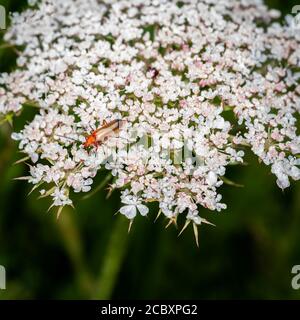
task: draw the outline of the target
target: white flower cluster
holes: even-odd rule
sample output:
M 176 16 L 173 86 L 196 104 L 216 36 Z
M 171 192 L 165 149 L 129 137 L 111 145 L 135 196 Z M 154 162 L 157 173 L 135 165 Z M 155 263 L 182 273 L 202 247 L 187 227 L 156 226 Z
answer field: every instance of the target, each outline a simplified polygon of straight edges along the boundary
M 122 207 L 119 211 L 132 220 L 137 214 L 148 215 L 147 202 L 159 202 L 160 212 L 174 222 L 179 214 L 185 214 L 187 221 L 196 224 L 209 223 L 198 215 L 201 206 L 217 211 L 226 208 L 217 189 L 223 184 L 226 166 L 243 162 L 243 147 L 249 146 L 262 162 L 270 166 L 280 188 L 288 188 L 290 178 L 300 180 L 300 138 L 297 134 L 297 118 L 300 108 L 300 36 L 288 25 L 278 23 L 279 13 L 269 9 L 259 0 L 184 0 L 180 1 L 164 0 L 44 0 L 32 3 L 34 7 L 12 17 L 12 24 L 4 39 L 19 50 L 16 71 L 0 75 L 0 111 L 3 115 L 18 114 L 25 108 L 35 105 L 38 114 L 21 132 L 13 134 L 13 139 L 20 141 L 19 147 L 31 160 L 29 182 L 39 186 L 46 184 L 50 187 L 41 191 L 42 195 L 53 196 L 53 206 L 71 205 L 70 191 L 88 192 L 98 171 L 103 168 L 110 171 L 115 178 L 111 187 L 121 189 Z M 125 124 L 117 135 L 107 139 L 99 145 L 84 146 L 85 136 L 107 123 L 122 119 Z M 225 120 L 230 113 L 234 116 L 232 121 Z

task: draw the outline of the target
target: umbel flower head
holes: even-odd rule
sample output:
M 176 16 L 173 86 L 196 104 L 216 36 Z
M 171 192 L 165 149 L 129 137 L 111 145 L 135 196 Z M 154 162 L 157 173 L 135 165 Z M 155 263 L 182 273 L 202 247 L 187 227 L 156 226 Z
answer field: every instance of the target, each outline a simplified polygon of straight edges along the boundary
M 243 148 L 248 147 L 276 175 L 278 186 L 283 189 L 290 185 L 290 179 L 298 180 L 300 176 L 300 138 L 297 134 L 297 115 L 300 109 L 300 36 L 288 21 L 279 24 L 279 12 L 269 9 L 259 0 L 232 1 L 228 0 L 125 0 L 121 1 L 103 0 L 46 0 L 32 2 L 33 7 L 22 13 L 13 15 L 11 26 L 5 35 L 5 41 L 14 46 L 18 52 L 16 71 L 0 75 L 0 113 L 7 118 L 31 106 L 37 107 L 36 117 L 20 131 L 12 135 L 31 162 L 28 182 L 40 187 L 42 195 L 53 197 L 53 206 L 73 205 L 70 191 L 87 192 L 93 188 L 93 179 L 101 169 L 110 171 L 113 176 L 111 189 L 120 189 L 122 205 L 119 212 L 132 220 L 137 214 L 148 215 L 148 202 L 158 201 L 160 213 L 176 223 L 177 215 L 184 215 L 195 226 L 209 222 L 201 217 L 201 207 L 219 211 L 226 208 L 217 189 L 225 182 L 226 166 L 243 162 Z M 228 112 L 234 115 L 232 123 L 225 119 Z

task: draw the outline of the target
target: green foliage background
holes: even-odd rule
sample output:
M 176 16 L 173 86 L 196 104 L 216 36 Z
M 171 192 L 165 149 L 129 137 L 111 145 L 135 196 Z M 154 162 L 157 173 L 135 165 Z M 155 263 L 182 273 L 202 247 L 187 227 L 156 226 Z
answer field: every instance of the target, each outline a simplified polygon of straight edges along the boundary
M 1 126 L 0 131 L 0 264 L 7 268 L 7 290 L 0 290 L 0 299 L 77 299 L 128 298 L 147 299 L 173 298 L 238 299 L 296 299 L 300 297 L 300 292 L 291 288 L 291 266 L 300 263 L 300 183 L 295 183 L 284 193 L 276 186 L 275 179 L 266 167 L 259 165 L 257 159 L 249 154 L 247 158 L 249 166 L 229 169 L 228 174 L 233 180 L 245 185 L 245 188 L 223 187 L 222 192 L 229 209 L 221 213 L 214 213 L 203 210 L 202 214 L 217 225 L 217 227 L 202 226 L 199 231 L 200 248 L 196 248 L 191 227 L 179 238 L 175 227 L 164 229 L 167 222 L 162 217 L 154 224 L 158 206 L 154 205 L 148 218 L 135 219 L 131 233 L 127 234 L 128 221 L 124 218 L 113 214 L 119 209 L 119 196 L 116 192 L 106 201 L 106 191 L 102 190 L 86 201 L 80 195 L 75 202 L 76 212 L 66 208 L 58 222 L 54 213 L 47 213 L 50 202 L 46 200 L 37 200 L 38 193 L 28 194 L 30 187 L 25 181 L 13 181 L 16 177 L 26 175 L 27 165 L 12 165 L 21 157 L 16 144 L 9 137 L 12 129 L 8 126 Z M 0 54 L 0 72 L 14 69 L 15 53 L 9 49 L 1 49 Z M 284 13 L 289 13 L 297 1 L 268 0 L 268 6 L 280 9 Z M 0 0 L 0 5 L 4 5 L 8 12 L 26 8 L 25 1 Z M 30 111 L 25 113 L 14 122 L 14 131 L 18 129 L 34 116 Z M 105 175 L 98 175 L 96 185 L 101 183 Z

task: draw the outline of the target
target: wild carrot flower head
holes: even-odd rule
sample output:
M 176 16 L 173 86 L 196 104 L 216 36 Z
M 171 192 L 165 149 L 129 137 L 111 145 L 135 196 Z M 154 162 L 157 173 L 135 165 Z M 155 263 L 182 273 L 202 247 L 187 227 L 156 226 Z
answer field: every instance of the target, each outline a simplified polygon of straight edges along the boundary
M 219 211 L 226 208 L 218 191 L 225 180 L 226 166 L 243 162 L 243 147 L 248 146 L 277 178 L 277 185 L 283 189 L 289 186 L 291 179 L 298 180 L 300 176 L 300 138 L 297 134 L 296 116 L 300 108 L 300 36 L 288 23 L 280 24 L 278 12 L 267 8 L 260 0 L 231 1 L 227 0 L 185 0 L 181 1 L 161 0 L 107 1 L 85 0 L 35 0 L 31 9 L 13 16 L 11 26 L 4 39 L 15 46 L 19 53 L 16 71 L 0 75 L 0 111 L 2 115 L 18 114 L 30 104 L 38 107 L 36 117 L 19 132 L 14 133 L 12 137 L 19 142 L 19 147 L 31 160 L 29 182 L 43 187 L 42 194 L 52 196 L 54 206 L 71 205 L 70 191 L 87 192 L 93 188 L 93 180 L 100 169 L 110 170 L 114 178 L 112 189 L 121 189 L 122 213 L 131 220 L 138 214 L 148 214 L 147 202 L 157 201 L 162 214 L 174 222 L 179 215 L 185 215 L 188 221 L 197 225 L 208 222 L 200 217 L 201 207 Z M 101 131 L 104 125 L 122 119 L 125 124 L 111 135 Z M 89 149 L 84 143 L 87 135 L 97 132 L 96 143 L 91 143 Z M 232 122 L 225 119 L 228 111 L 236 117 Z

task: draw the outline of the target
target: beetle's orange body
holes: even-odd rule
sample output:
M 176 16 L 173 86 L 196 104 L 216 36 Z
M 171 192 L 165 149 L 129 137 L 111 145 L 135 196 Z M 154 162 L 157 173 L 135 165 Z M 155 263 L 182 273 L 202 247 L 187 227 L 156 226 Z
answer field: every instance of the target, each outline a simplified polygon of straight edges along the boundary
M 87 148 L 94 145 L 97 145 L 97 142 L 95 130 L 92 134 L 87 137 L 85 142 L 84 144 L 84 148 Z
M 111 136 L 115 135 L 123 125 L 125 122 L 121 120 L 114 120 L 108 123 L 104 122 L 104 125 L 101 127 L 92 132 L 89 136 L 86 137 L 86 142 L 85 140 L 84 147 L 87 148 L 92 146 L 96 147 L 100 145 L 105 141 Z

